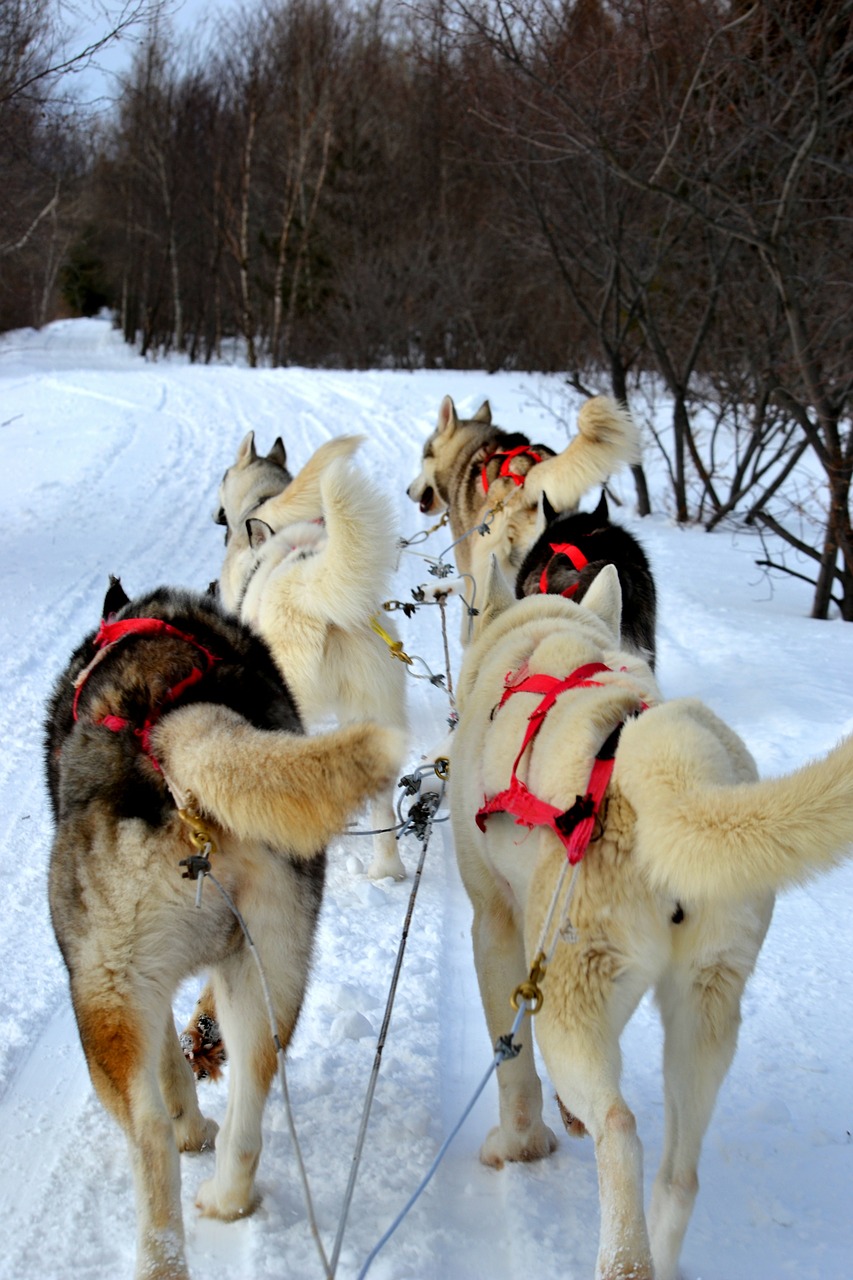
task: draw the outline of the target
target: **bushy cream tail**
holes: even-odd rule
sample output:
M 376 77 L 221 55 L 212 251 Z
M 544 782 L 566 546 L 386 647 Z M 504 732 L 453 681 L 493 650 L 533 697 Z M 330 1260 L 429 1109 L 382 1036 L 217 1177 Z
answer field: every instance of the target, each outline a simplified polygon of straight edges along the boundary
M 620 742 L 614 779 L 636 812 L 636 856 L 656 887 L 685 901 L 722 900 L 770 892 L 828 869 L 853 853 L 853 734 L 824 757 L 784 777 L 747 782 L 754 769 L 741 740 L 701 704 L 682 699 L 650 711 L 625 726 Z
M 324 471 L 320 486 L 327 541 L 320 554 L 305 563 L 306 591 L 310 593 L 308 606 L 317 616 L 325 616 L 342 628 L 363 627 L 388 592 L 399 555 L 395 512 L 388 494 L 364 473 L 336 460 Z
M 312 736 L 257 729 L 230 708 L 201 703 L 175 710 L 160 721 L 152 737 L 152 746 L 169 781 L 182 794 L 191 793 L 204 814 L 240 838 L 262 841 L 309 858 L 340 832 L 367 799 L 388 786 L 397 775 L 405 750 L 404 735 L 368 722 Z
M 255 517 L 264 521 L 276 532 L 290 524 L 316 519 L 323 514 L 320 490 L 321 480 L 330 463 L 337 459 L 351 457 L 367 437 L 360 435 L 344 435 L 333 438 L 319 447 L 300 470 L 287 488 L 264 503 L 253 513 Z
M 524 487 L 525 501 L 530 505 L 535 505 L 543 491 L 556 511 L 574 510 L 585 493 L 595 486 L 604 484 L 609 476 L 624 466 L 640 462 L 641 450 L 639 432 L 626 408 L 610 397 L 597 396 L 584 403 L 578 415 L 578 433 L 561 453 L 538 464 L 527 476 Z

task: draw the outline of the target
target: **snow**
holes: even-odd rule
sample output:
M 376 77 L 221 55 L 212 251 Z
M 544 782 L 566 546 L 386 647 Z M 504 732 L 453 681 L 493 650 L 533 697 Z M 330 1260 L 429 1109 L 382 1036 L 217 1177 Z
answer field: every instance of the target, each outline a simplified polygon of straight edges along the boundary
M 384 478 L 397 501 L 402 532 L 410 536 L 428 524 L 404 495 L 445 392 L 470 412 L 488 396 L 497 421 L 562 448 L 576 408 L 557 379 L 517 374 L 249 370 L 237 364 L 198 369 L 178 359 L 148 363 L 124 345 L 106 319 L 68 321 L 0 337 L 0 444 L 2 451 L 0 708 L 2 821 L 0 891 L 0 1210 L 6 1243 L 0 1254 L 0 1280 L 95 1280 L 133 1273 L 135 1209 L 123 1137 L 92 1095 L 47 910 L 46 879 L 51 833 L 41 758 L 44 701 L 72 649 L 96 623 L 110 571 L 134 594 L 166 581 L 202 589 L 219 573 L 223 533 L 210 519 L 219 479 L 249 427 L 264 450 L 282 433 L 293 470 L 332 434 L 364 431 L 363 463 Z M 782 897 L 746 998 L 739 1049 L 706 1137 L 697 1205 L 683 1253 L 684 1280 L 847 1280 L 853 1254 L 853 989 L 849 919 L 853 866 Z M 641 521 L 632 514 L 632 484 L 626 476 L 614 485 L 626 502 L 618 516 L 639 536 L 650 557 L 660 593 L 659 676 L 666 695 L 699 694 L 743 736 L 766 775 L 791 770 L 853 730 L 853 626 L 809 620 L 810 588 L 792 579 L 770 580 L 755 567 L 761 546 L 749 535 L 678 528 L 665 513 Z M 446 824 L 437 823 L 426 854 L 338 1271 L 350 1280 L 409 1197 L 479 1084 L 491 1058 L 471 958 L 468 909 Z M 420 846 L 409 836 L 402 851 L 410 876 L 404 883 L 368 882 L 366 838 L 350 834 L 333 843 L 313 978 L 287 1064 L 289 1090 L 326 1250 L 332 1249 Z M 551 1160 L 494 1173 L 477 1163 L 478 1147 L 497 1116 L 493 1078 L 420 1199 L 370 1267 L 371 1280 L 590 1277 L 599 1227 L 592 1144 L 567 1138 L 546 1086 L 546 1119 L 561 1139 Z M 214 1157 L 183 1157 L 183 1200 L 191 1272 L 208 1280 L 322 1276 L 307 1220 L 280 1092 L 276 1087 L 267 1108 L 260 1181 L 264 1202 L 254 1217 L 228 1226 L 197 1218 L 192 1198 Z M 625 1093 L 638 1118 L 649 1185 L 661 1147 L 660 1037 L 653 1005 L 645 1000 L 623 1036 Z M 449 703 L 440 687 L 411 680 L 412 760 L 445 735 Z M 445 663 L 437 608 L 397 619 L 407 649 L 440 673 Z M 402 557 L 394 594 L 401 601 L 430 579 L 417 547 Z M 222 1120 L 225 1085 L 200 1086 L 204 1111 Z M 175 1017 L 181 1026 L 198 988 L 194 983 L 179 992 Z M 448 618 L 453 674 L 458 671 L 457 617 Z M 647 458 L 654 495 L 664 492 L 652 449 Z M 434 557 L 450 542 L 443 530 L 425 545 Z

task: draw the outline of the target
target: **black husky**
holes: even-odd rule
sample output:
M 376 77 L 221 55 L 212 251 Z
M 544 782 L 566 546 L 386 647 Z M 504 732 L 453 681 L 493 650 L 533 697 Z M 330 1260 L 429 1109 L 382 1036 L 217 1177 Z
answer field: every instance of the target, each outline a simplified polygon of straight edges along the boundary
M 541 593 L 565 595 L 579 602 L 603 566 L 610 563 L 616 567 L 622 592 L 622 637 L 625 645 L 635 650 L 653 666 L 655 657 L 656 592 L 648 560 L 641 546 L 631 533 L 610 521 L 606 496 L 604 492 L 594 512 L 555 513 L 543 494 L 543 510 L 546 526 L 525 558 L 517 575 L 515 589 L 518 598 Z

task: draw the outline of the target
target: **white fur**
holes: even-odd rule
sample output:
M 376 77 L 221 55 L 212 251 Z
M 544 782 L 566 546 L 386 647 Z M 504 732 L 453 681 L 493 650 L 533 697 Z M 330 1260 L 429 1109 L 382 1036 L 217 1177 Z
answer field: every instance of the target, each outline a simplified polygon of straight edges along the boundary
M 319 479 L 325 466 L 334 458 L 351 457 L 365 437 L 356 435 L 334 437 L 319 447 L 298 474 L 282 492 L 258 505 L 256 489 L 249 487 L 246 477 L 252 453 L 245 450 L 253 435 L 251 431 L 241 445 L 237 462 L 228 470 L 220 488 L 220 496 L 229 524 L 230 533 L 219 581 L 219 596 L 226 609 L 238 611 L 242 588 L 255 560 L 245 523 L 250 514 L 279 529 L 286 525 L 312 521 L 320 517 Z
M 287 524 L 258 548 L 239 614 L 267 642 L 307 721 L 315 724 L 334 714 L 342 724 L 371 718 L 400 730 L 406 729 L 405 668 L 371 624 L 374 619 L 396 641 L 398 636 L 382 607 L 397 560 L 398 550 L 393 513 L 387 498 L 370 478 L 336 457 L 317 473 L 317 506 L 324 524 L 297 528 Z M 368 871 L 372 878 L 406 875 L 393 832 L 385 831 L 396 824 L 393 788 L 376 799 L 371 810 L 372 829 L 384 831 L 374 839 L 374 856 Z M 301 477 L 301 471 L 288 490 L 259 510 L 258 518 L 282 519 L 296 510 L 292 494 Z

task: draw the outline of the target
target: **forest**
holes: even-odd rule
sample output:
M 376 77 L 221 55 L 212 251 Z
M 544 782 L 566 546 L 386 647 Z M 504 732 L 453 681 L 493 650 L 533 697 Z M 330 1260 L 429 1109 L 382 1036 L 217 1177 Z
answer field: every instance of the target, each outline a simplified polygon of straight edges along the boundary
M 107 109 L 94 110 L 75 97 L 75 73 L 93 57 L 92 47 L 64 52 L 62 0 L 5 0 L 0 12 L 0 332 L 108 308 L 126 340 L 151 360 L 173 352 L 203 363 L 239 355 L 252 367 L 426 368 L 559 371 L 576 390 L 615 394 L 650 431 L 649 398 L 663 397 L 671 410 L 667 430 L 654 429 L 671 478 L 673 518 L 711 528 L 739 523 L 779 535 L 792 554 L 769 563 L 813 584 L 812 616 L 853 621 L 853 529 L 851 525 L 853 346 L 853 0 L 366 0 L 265 0 L 223 13 L 194 38 L 176 37 L 167 0 L 139 0 L 114 7 L 105 42 L 134 30 L 136 50 Z M 639 513 L 650 509 L 641 466 L 634 471 Z M 820 524 L 807 516 L 817 494 Z

